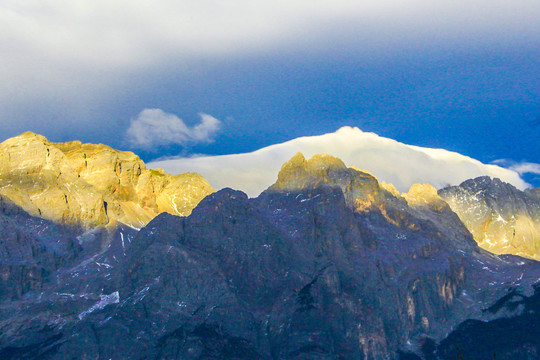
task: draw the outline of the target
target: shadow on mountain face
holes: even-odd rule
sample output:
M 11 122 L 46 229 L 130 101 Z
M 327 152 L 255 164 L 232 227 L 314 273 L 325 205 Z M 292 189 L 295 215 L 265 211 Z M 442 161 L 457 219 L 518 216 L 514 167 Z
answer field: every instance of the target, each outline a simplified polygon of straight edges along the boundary
M 529 360 L 540 358 L 540 285 L 535 285 L 533 294 L 528 297 L 521 294 L 514 289 L 485 311 L 493 314 L 506 311 L 513 312 L 518 311 L 520 315 L 500 318 L 489 321 L 467 320 L 462 323 L 444 339 L 440 343 L 435 350 L 438 359 L 456 359 L 456 354 L 460 354 L 463 359 Z
M 71 262 L 81 253 L 82 249 L 76 239 L 77 229 L 63 226 L 38 218 L 31 216 L 7 198 L 0 196 L 0 300 L 19 298 L 26 293 L 33 290 L 39 291 L 49 276 L 58 268 Z

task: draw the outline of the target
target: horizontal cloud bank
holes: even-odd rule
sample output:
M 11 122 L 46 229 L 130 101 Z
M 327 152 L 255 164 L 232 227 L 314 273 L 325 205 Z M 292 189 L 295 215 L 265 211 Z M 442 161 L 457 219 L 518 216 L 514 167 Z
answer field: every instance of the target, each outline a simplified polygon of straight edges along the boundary
M 193 63 L 217 57 L 235 58 L 252 54 L 278 53 L 287 49 L 297 51 L 330 48 L 337 42 L 345 42 L 350 48 L 380 47 L 383 53 L 395 45 L 396 39 L 405 42 L 435 38 L 439 41 L 474 39 L 474 43 L 496 40 L 499 44 L 501 37 L 538 39 L 539 24 L 536 20 L 540 5 L 536 0 L 413 1 L 383 0 L 350 1 L 346 0 L 297 0 L 292 2 L 283 0 L 178 1 L 84 0 L 71 1 L 53 0 L 0 1 L 0 105 L 17 105 L 19 101 L 31 103 L 37 98 L 43 101 L 43 96 L 62 99 L 85 90 L 97 97 L 113 83 L 124 83 L 126 77 L 156 67 L 170 66 L 169 70 L 183 66 L 188 72 Z M 0 113 L 0 122 L 6 114 Z
M 132 119 L 129 127 L 126 132 L 129 144 L 139 148 L 149 149 L 156 146 L 165 145 L 185 145 L 212 141 L 215 134 L 220 129 L 221 123 L 218 119 L 206 114 L 199 114 L 202 122 L 192 127 L 187 126 L 182 119 L 173 114 L 167 113 L 160 109 L 145 109 L 134 119 Z
M 524 163 L 518 163 L 511 166 L 509 168 L 521 174 L 527 174 L 527 173 L 540 175 L 540 164 L 527 162 L 522 162 Z
M 522 180 L 517 172 L 494 165 L 483 164 L 479 161 L 455 152 L 439 149 L 424 148 L 405 144 L 351 127 L 344 127 L 335 132 L 319 136 L 303 137 L 261 149 L 251 153 L 191 158 L 180 158 L 151 162 L 148 167 L 162 168 L 171 173 L 197 172 L 204 176 L 216 189 L 227 187 L 242 190 L 252 197 L 256 196 L 276 181 L 278 173 L 283 163 L 290 159 L 296 152 L 301 152 L 308 158 L 318 153 L 326 153 L 340 158 L 348 165 L 368 170 L 380 180 L 394 184 L 400 192 L 406 191 L 414 183 L 429 183 L 439 188 L 449 185 L 456 185 L 467 179 L 485 175 L 496 177 L 521 189 L 527 188 L 528 184 Z

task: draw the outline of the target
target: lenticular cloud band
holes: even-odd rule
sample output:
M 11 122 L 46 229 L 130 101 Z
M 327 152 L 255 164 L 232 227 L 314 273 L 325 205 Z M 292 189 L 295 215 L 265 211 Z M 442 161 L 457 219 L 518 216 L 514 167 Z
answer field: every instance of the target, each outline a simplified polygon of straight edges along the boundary
M 405 144 L 351 127 L 344 127 L 335 132 L 319 136 L 303 137 L 261 149 L 251 153 L 191 158 L 178 158 L 152 162 L 148 167 L 161 168 L 174 174 L 190 171 L 199 173 L 204 177 L 217 189 L 228 187 L 241 190 L 252 196 L 256 196 L 275 181 L 281 165 L 296 153 L 301 152 L 308 158 L 318 153 L 326 153 L 340 158 L 348 165 L 369 171 L 380 180 L 394 184 L 399 191 L 406 192 L 414 183 L 429 183 L 438 188 L 450 185 L 456 185 L 467 179 L 485 175 L 498 178 L 515 186 L 522 190 L 529 185 L 522 180 L 517 172 L 494 165 L 484 164 L 477 160 L 460 154 L 442 149 L 424 148 Z

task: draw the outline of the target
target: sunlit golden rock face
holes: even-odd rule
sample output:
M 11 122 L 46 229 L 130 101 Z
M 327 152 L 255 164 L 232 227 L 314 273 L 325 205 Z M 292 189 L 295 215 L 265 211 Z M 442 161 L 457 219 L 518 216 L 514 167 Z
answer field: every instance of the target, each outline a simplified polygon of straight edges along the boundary
M 420 207 L 418 206 L 428 207 L 434 210 L 441 211 L 448 208 L 448 204 L 439 196 L 436 189 L 432 185 L 428 184 L 415 184 L 411 186 L 408 192 L 402 194 L 409 206 L 414 207 Z
M 338 187 L 342 190 L 346 203 L 358 213 L 367 213 L 371 211 L 378 211 L 390 222 L 397 226 L 416 228 L 416 224 L 411 223 L 408 218 L 398 211 L 397 207 L 406 205 L 405 201 L 391 184 L 380 184 L 376 178 L 370 174 L 345 165 L 340 159 L 326 154 L 317 154 L 307 161 L 300 152 L 283 165 L 279 173 L 277 182 L 267 190 L 285 192 L 301 191 L 326 185 L 334 187 Z
M 400 198 L 401 196 L 400 192 L 397 189 L 393 184 L 387 183 L 383 181 L 382 181 L 379 183 L 381 187 L 393 195 L 397 198 Z
M 283 165 L 276 183 L 270 187 L 268 191 L 299 191 L 324 185 L 339 186 L 348 205 L 359 213 L 378 211 L 391 223 L 399 227 L 415 230 L 420 228 L 421 224 L 401 211 L 405 206 L 415 212 L 417 218 L 428 220 L 437 218 L 436 223 L 442 226 L 455 227 L 460 224 L 460 236 L 467 236 L 470 231 L 479 246 L 495 254 L 512 254 L 540 260 L 540 190 L 536 189 L 523 192 L 497 179 L 492 180 L 486 177 L 466 181 L 458 187 L 451 187 L 437 191 L 431 184 L 414 184 L 407 193 L 400 194 L 393 185 L 378 181 L 369 172 L 352 167 L 348 168 L 340 159 L 324 154 L 315 155 L 307 161 L 301 153 L 297 154 Z
M 28 132 L 0 143 L 0 194 L 6 196 L 31 214 L 58 222 L 78 224 L 88 227 L 112 225 L 117 221 L 138 228 L 147 224 L 153 217 L 162 212 L 185 216 L 206 196 L 215 190 L 199 174 L 187 173 L 174 176 L 167 174 L 161 169 L 147 169 L 143 161 L 131 152 L 119 151 L 104 145 L 84 144 L 78 141 L 63 143 L 51 143 L 43 136 Z
M 443 197 L 457 214 L 473 235 L 480 247 L 497 254 L 511 254 L 540 260 L 540 198 L 536 197 L 534 191 L 521 191 L 509 184 L 504 183 L 497 179 L 491 179 L 486 176 L 474 179 L 468 180 L 460 185 L 439 190 L 439 194 Z
M 274 191 L 300 191 L 306 188 L 312 188 L 324 185 L 338 186 L 342 189 L 346 202 L 351 205 L 357 203 L 361 207 L 369 207 L 382 200 L 383 196 L 377 179 L 371 175 L 346 166 L 341 160 L 332 156 L 325 154 L 317 154 L 307 161 L 302 153 L 298 153 L 283 165 L 279 173 L 277 182 L 268 189 Z

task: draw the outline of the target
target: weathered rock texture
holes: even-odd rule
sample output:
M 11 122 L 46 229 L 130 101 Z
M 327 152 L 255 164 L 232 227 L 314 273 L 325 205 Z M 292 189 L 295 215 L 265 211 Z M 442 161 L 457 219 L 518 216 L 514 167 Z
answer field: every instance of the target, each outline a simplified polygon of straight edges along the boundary
M 382 185 L 372 176 L 347 167 L 338 159 L 321 155 L 307 161 L 300 153 L 283 166 L 276 184 L 253 200 L 240 191 L 224 189 L 203 199 L 188 218 L 161 214 L 136 234 L 120 231 L 104 250 L 77 263 L 51 270 L 50 280 L 19 299 L 0 302 L 0 358 L 5 359 L 292 359 L 419 359 L 455 359 L 461 350 L 467 359 L 491 359 L 491 351 L 460 346 L 468 337 L 480 334 L 467 332 L 469 321 L 477 321 L 472 325 L 491 329 L 504 319 L 517 320 L 505 326 L 515 332 L 525 331 L 528 325 L 521 311 L 537 309 L 533 286 L 540 276 L 539 263 L 513 256 L 495 256 L 479 248 L 456 214 L 429 188 L 414 188 L 403 197 Z M 540 346 L 536 340 L 508 338 L 496 359 L 535 359 Z M 502 345 L 505 333 L 492 340 Z
M 45 137 L 28 132 L 17 137 L 9 139 L 0 144 L 0 194 L 8 198 L 32 215 L 67 224 L 82 224 L 88 227 L 102 226 L 119 222 L 138 228 L 142 227 L 158 214 L 162 212 L 185 216 L 206 196 L 215 190 L 198 174 L 188 173 L 172 176 L 159 169 L 153 170 L 147 169 L 143 161 L 133 153 L 115 150 L 105 145 L 83 144 L 78 141 L 63 143 L 51 143 Z
M 496 179 L 492 179 L 488 177 L 480 177 L 475 179 L 468 180 L 459 185 L 439 190 L 439 195 L 448 202 L 450 206 L 457 214 L 473 235 L 479 246 L 491 252 L 498 254 L 512 254 L 540 260 L 540 197 L 538 197 L 538 189 L 534 190 L 520 191 L 513 186 Z
M 54 224 L 49 221 L 29 216 L 26 212 L 17 206 L 10 200 L 0 196 L 0 300 L 17 299 L 29 291 L 41 291 L 47 277 L 56 270 L 63 265 L 69 264 L 83 249 L 76 239 L 76 229 L 67 228 Z

